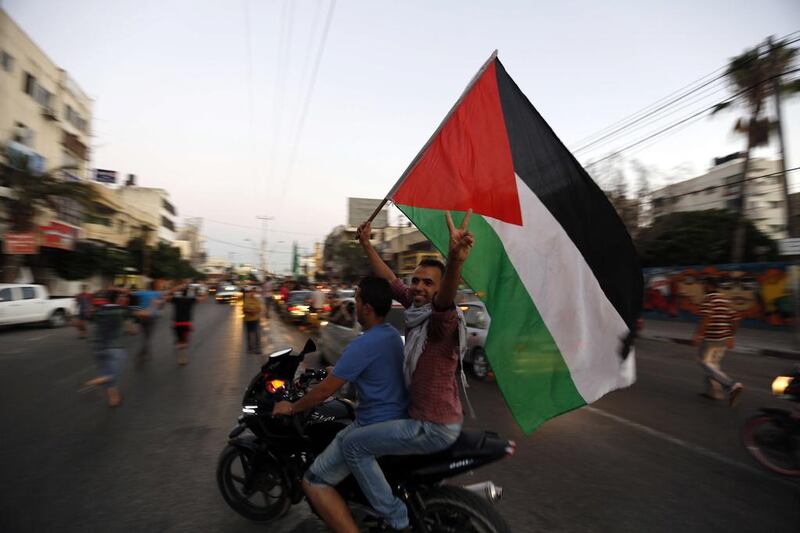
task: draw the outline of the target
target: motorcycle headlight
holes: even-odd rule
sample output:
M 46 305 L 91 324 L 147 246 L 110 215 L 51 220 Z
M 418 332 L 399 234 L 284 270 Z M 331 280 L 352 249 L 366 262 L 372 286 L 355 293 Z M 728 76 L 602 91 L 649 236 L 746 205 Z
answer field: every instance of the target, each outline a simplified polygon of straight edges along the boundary
M 793 377 L 783 376 L 778 376 L 773 380 L 772 385 L 772 394 L 778 396 L 783 395 L 793 380 Z

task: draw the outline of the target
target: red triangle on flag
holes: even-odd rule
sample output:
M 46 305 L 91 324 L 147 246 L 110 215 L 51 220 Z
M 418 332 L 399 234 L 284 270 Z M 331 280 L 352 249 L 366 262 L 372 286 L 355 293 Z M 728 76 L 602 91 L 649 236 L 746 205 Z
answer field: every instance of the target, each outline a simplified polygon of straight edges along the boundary
M 414 167 L 391 198 L 396 204 L 424 208 L 460 211 L 471 209 L 476 213 L 517 225 L 522 225 L 521 212 L 510 146 L 500 101 L 495 68 L 497 62 L 493 61 L 474 84 L 431 142 Z

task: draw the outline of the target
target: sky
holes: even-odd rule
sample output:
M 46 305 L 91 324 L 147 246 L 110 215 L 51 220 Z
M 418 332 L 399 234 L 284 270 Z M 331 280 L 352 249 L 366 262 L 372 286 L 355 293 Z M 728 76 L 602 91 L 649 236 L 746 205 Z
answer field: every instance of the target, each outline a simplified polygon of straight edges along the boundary
M 257 215 L 274 217 L 268 224 L 268 260 L 271 271 L 289 267 L 293 240 L 306 252 L 346 218 L 347 197 L 384 197 L 454 103 L 474 73 L 496 48 L 506 69 L 565 144 L 574 150 L 586 143 L 580 141 L 724 66 L 730 58 L 774 35 L 780 37 L 800 30 L 800 1 L 561 1 L 438 1 L 274 0 L 270 1 L 130 0 L 4 0 L 2 6 L 30 37 L 94 99 L 92 167 L 136 174 L 140 185 L 167 188 L 180 217 L 201 217 L 210 255 L 257 264 L 261 230 Z M 704 117 L 621 154 L 648 167 L 652 188 L 705 172 L 713 158 L 743 149 L 743 140 L 731 134 L 735 111 Z M 732 94 L 722 80 L 687 99 L 659 122 L 646 120 L 576 154 L 584 164 L 603 157 Z M 783 106 L 788 168 L 800 166 L 800 97 Z M 791 175 L 793 189 L 800 188 L 800 171 Z M 760 150 L 757 155 L 773 156 L 775 146 Z

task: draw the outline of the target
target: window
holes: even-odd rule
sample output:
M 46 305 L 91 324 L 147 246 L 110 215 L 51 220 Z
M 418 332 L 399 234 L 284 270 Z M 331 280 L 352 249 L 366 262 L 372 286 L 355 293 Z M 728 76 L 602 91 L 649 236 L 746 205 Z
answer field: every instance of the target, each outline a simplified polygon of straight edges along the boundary
M 169 219 L 162 215 L 161 220 L 162 226 L 172 231 L 175 231 L 175 227 L 173 222 Z
M 86 132 L 87 122 L 80 114 L 69 105 L 66 105 L 65 114 L 65 120 L 82 132 Z
M 57 206 L 57 219 L 75 226 L 80 226 L 83 218 L 83 211 L 81 205 L 75 199 L 59 197 L 54 199 Z
M 12 289 L 10 288 L 6 288 L 4 289 L 0 289 L 0 302 L 6 302 L 13 301 L 13 296 Z
M 34 76 L 26 72 L 25 74 L 23 91 L 37 101 L 41 106 L 49 107 L 52 94 L 39 84 Z
M 778 208 L 782 206 L 782 202 L 780 201 L 771 201 L 770 200 L 769 205 L 771 208 Z
M 27 287 L 22 287 L 23 300 L 24 299 L 35 299 L 36 297 L 35 291 L 34 287 L 26 286 Z
M 337 306 L 331 315 L 329 322 L 345 328 L 351 328 L 354 326 L 355 316 L 354 302 L 344 302 Z
M 7 72 L 11 72 L 13 68 L 13 57 L 7 51 L 2 51 L 0 54 L 0 63 L 3 69 Z
M 176 216 L 176 211 L 173 205 L 165 199 L 162 199 L 162 207 L 168 212 L 174 216 L 175 214 Z
M 462 306 L 462 310 L 465 318 L 466 326 L 471 328 L 486 329 L 488 326 L 488 317 L 486 311 L 479 306 L 473 305 Z
M 35 92 L 36 82 L 35 78 L 31 74 L 26 72 L 25 74 L 24 85 L 23 89 L 26 94 L 33 97 Z

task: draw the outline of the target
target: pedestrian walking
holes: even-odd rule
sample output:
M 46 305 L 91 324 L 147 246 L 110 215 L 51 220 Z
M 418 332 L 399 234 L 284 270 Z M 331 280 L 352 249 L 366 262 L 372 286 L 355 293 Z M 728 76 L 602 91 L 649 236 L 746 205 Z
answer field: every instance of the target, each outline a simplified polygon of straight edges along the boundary
M 122 291 L 112 290 L 100 294 L 92 318 L 95 325 L 94 331 L 93 346 L 95 362 L 98 368 L 98 376 L 86 382 L 83 391 L 96 387 L 103 387 L 106 392 L 108 407 L 116 407 L 121 403 L 122 397 L 117 386 L 117 382 L 121 366 L 127 355 L 123 347 L 124 324 L 129 315 L 127 296 Z
M 187 353 L 190 341 L 190 335 L 193 325 L 193 313 L 195 304 L 205 299 L 205 295 L 198 295 L 194 289 L 186 283 L 176 287 L 170 295 L 169 299 L 173 305 L 173 324 L 176 340 L 175 344 L 177 364 L 181 366 L 187 365 L 189 361 Z
M 155 280 L 151 280 L 147 290 L 142 290 L 135 293 L 140 313 L 138 320 L 142 334 L 142 343 L 141 348 L 138 353 L 138 358 L 140 362 L 151 354 L 151 341 L 153 332 L 162 307 L 164 302 L 161 292 L 157 290 L 157 286 Z
M 245 329 L 246 327 L 246 334 L 247 352 L 261 354 L 260 323 L 261 315 L 263 311 L 263 306 L 255 290 L 251 289 L 246 291 L 243 306 Z
M 79 338 L 84 339 L 88 337 L 88 333 L 87 324 L 91 317 L 92 309 L 92 303 L 93 295 L 88 290 L 88 284 L 81 284 L 81 292 L 75 296 L 78 312 L 74 323 L 79 333 Z
M 271 278 L 267 278 L 263 286 L 264 308 L 264 313 L 266 318 L 269 318 L 270 306 L 273 301 L 274 287 L 274 283 Z
M 721 400 L 727 396 L 730 406 L 735 405 L 743 389 L 743 385 L 735 381 L 722 371 L 721 363 L 727 349 L 734 347 L 734 338 L 738 322 L 738 316 L 731 301 L 718 291 L 718 284 L 715 278 L 705 278 L 706 295 L 701 305 L 701 320 L 694 337 L 694 344 L 699 347 L 699 362 L 704 372 L 704 380 L 706 387 L 706 391 L 700 395 L 710 399 Z

